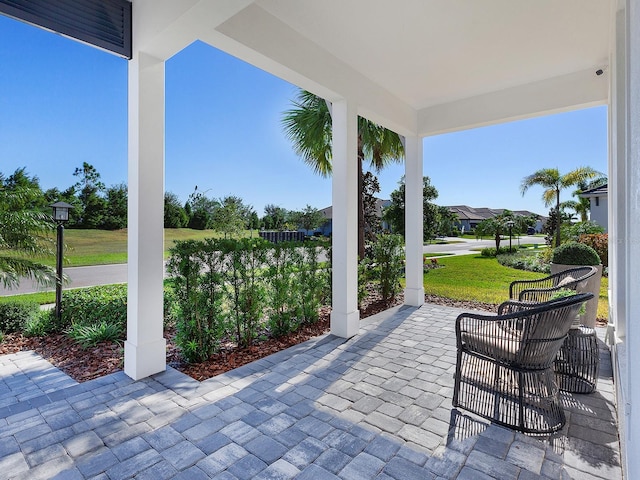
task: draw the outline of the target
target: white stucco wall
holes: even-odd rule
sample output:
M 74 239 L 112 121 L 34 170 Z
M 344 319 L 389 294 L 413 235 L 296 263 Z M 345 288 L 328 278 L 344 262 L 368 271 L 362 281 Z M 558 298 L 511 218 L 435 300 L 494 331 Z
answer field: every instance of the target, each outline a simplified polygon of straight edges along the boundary
M 605 232 L 608 232 L 608 202 L 607 197 L 602 196 L 600 197 L 594 197 L 590 198 L 590 220 L 605 228 Z M 596 202 L 596 198 L 598 199 Z

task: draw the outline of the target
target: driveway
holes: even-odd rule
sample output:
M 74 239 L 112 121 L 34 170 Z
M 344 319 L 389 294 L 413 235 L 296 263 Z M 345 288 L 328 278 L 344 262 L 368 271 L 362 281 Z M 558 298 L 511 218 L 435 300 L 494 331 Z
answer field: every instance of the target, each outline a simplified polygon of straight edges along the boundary
M 455 255 L 478 254 L 480 249 L 488 247 L 495 247 L 495 241 L 492 239 L 479 240 L 454 237 L 447 237 L 438 240 L 457 242 L 446 244 L 432 244 L 424 245 L 423 250 L 424 254 L 433 253 L 446 253 Z M 521 236 L 519 240 L 515 237 L 512 238 L 512 245 L 516 246 L 520 244 L 533 244 L 544 245 L 546 240 L 542 237 L 532 236 Z M 509 241 L 508 237 L 502 240 L 501 247 L 508 247 Z

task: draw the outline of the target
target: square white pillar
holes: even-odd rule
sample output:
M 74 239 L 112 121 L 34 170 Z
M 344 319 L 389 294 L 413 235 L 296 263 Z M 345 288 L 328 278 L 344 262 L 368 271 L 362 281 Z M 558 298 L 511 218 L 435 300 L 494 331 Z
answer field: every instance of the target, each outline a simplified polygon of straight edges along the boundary
M 166 342 L 163 336 L 163 277 L 164 171 L 165 67 L 163 61 L 140 52 L 134 52 L 134 58 L 129 62 L 128 119 L 128 156 L 128 282 L 127 339 L 125 343 L 124 370 L 127 375 L 136 380 L 166 370 Z
M 357 308 L 357 267 L 358 263 L 357 250 L 357 226 L 358 222 L 357 167 L 357 114 L 355 106 L 346 101 L 339 101 L 332 104 L 332 270 L 332 298 L 331 333 L 340 337 L 349 338 L 357 334 L 359 329 L 359 312 Z
M 640 478 L 640 458 L 637 454 L 640 450 L 640 375 L 636 374 L 634 366 L 640 364 L 640 327 L 638 320 L 640 313 L 640 227 L 638 220 L 640 216 L 640 0 L 627 0 L 625 28 L 626 32 L 625 71 L 626 82 L 625 89 L 625 123 L 617 128 L 625 128 L 626 133 L 625 144 L 625 208 L 624 215 L 625 229 L 624 233 L 625 265 L 617 264 L 617 268 L 624 268 L 625 308 L 624 314 L 626 327 L 625 338 L 627 357 L 627 377 L 621 380 L 626 383 L 629 397 L 618 403 L 618 408 L 623 408 L 625 416 L 626 464 L 625 478 Z
M 406 286 L 404 294 L 404 304 L 414 306 L 421 306 L 424 302 L 423 269 L 423 143 L 421 138 L 417 136 L 411 136 L 405 138 L 405 222 Z

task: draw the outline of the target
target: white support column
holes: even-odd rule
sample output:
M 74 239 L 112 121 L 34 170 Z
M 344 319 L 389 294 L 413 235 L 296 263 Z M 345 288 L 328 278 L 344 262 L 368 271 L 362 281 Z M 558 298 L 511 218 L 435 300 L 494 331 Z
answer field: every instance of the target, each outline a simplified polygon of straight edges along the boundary
M 627 177 L 626 152 L 626 94 L 627 90 L 626 65 L 626 20 L 625 9 L 616 12 L 616 26 L 613 38 L 615 42 L 610 67 L 609 135 L 608 214 L 609 260 L 609 291 L 610 321 L 614 325 L 616 337 L 623 340 L 626 335 L 626 311 L 625 302 L 626 294 L 625 275 L 627 262 L 626 257 L 625 239 L 627 238 L 626 225 L 626 208 L 627 200 L 626 181 Z
M 626 422 L 626 457 L 627 469 L 625 478 L 640 478 L 640 402 L 640 376 L 633 366 L 640 365 L 640 326 L 638 322 L 640 315 L 640 150 L 640 0 L 626 0 L 626 80 L 626 206 L 625 218 L 626 226 L 626 269 L 624 278 L 626 293 L 626 326 L 627 378 L 621 380 L 627 383 L 629 392 L 625 405 L 618 406 L 625 408 Z
M 627 460 L 627 419 L 626 415 L 629 398 L 629 385 L 627 345 L 627 325 L 628 319 L 626 307 L 627 286 L 627 201 L 626 120 L 627 89 L 626 66 L 626 11 L 623 5 L 616 11 L 615 28 L 612 34 L 612 51 L 609 68 L 610 86 L 608 120 L 609 124 L 608 219 L 609 259 L 609 329 L 607 337 L 612 349 L 612 362 L 616 391 L 618 428 L 620 433 L 621 459 L 626 476 Z
M 134 58 L 129 62 L 128 119 L 129 164 L 128 173 L 128 286 L 127 339 L 125 343 L 124 372 L 135 380 L 166 370 L 166 343 L 163 337 L 163 237 L 164 171 L 165 67 L 163 61 L 140 52 L 134 52 Z
M 359 312 L 357 308 L 357 222 L 357 134 L 357 113 L 355 107 L 347 101 L 333 102 L 332 113 L 332 158 L 333 162 L 332 185 L 332 298 L 331 333 L 340 337 L 349 338 L 357 334 L 359 329 Z
M 405 146 L 405 231 L 406 253 L 406 285 L 404 296 L 406 305 L 419 306 L 424 303 L 423 268 L 423 145 L 422 138 L 416 136 L 406 137 Z

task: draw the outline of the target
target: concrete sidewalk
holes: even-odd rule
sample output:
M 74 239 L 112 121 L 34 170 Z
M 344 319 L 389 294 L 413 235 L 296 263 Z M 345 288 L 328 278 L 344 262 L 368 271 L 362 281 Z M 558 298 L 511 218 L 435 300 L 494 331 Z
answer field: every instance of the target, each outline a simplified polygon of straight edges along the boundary
M 461 310 L 427 304 L 417 309 L 405 307 L 390 316 L 363 320 L 360 335 L 347 341 L 333 336 L 320 337 L 200 383 L 172 369 L 136 383 L 120 372 L 81 384 L 60 385 L 60 389 L 41 388 L 27 399 L 17 393 L 0 408 L 0 477 L 29 479 L 196 479 L 205 478 L 234 479 L 460 479 L 533 479 L 538 478 L 621 479 L 621 473 L 612 380 L 608 352 L 602 343 L 602 366 L 597 392 L 590 395 L 562 394 L 569 422 L 561 432 L 550 437 L 532 438 L 495 425 L 451 408 L 455 347 L 454 320 Z M 27 354 L 1 356 L 0 378 L 5 388 L 25 391 L 24 383 L 53 385 L 58 375 L 47 362 Z

